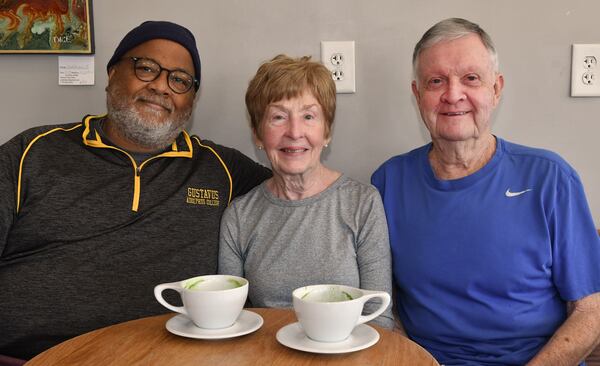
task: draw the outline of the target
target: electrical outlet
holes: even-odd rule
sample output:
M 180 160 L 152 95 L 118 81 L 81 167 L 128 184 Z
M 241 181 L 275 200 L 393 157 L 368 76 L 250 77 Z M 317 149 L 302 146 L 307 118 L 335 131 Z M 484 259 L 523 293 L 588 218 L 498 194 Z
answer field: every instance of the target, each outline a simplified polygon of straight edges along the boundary
M 356 93 L 355 78 L 355 41 L 321 41 L 321 60 L 324 66 L 331 72 L 333 80 L 335 81 L 337 93 Z
M 600 96 L 600 44 L 573 44 L 572 49 L 572 62 L 571 85 L 571 96 L 576 97 L 580 97 Z

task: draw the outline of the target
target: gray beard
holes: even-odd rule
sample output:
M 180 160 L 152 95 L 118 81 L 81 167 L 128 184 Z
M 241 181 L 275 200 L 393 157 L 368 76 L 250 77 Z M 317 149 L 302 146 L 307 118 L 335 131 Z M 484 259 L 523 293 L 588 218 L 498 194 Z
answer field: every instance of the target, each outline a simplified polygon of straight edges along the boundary
M 164 120 L 160 120 L 157 118 L 148 118 L 144 119 L 119 91 L 114 88 L 107 89 L 107 106 L 108 116 L 116 131 L 124 138 L 146 149 L 155 150 L 161 150 L 169 146 L 184 129 L 191 116 L 192 108 L 188 108 Z

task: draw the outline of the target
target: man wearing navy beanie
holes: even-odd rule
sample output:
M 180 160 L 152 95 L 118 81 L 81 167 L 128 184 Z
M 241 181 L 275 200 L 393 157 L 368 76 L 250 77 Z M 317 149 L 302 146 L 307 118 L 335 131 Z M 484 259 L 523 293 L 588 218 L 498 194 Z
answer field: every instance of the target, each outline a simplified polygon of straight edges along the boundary
M 194 75 L 197 82 L 194 85 L 195 90 L 198 91 L 201 72 L 201 65 L 194 35 L 187 29 L 177 24 L 166 21 L 147 21 L 130 31 L 119 44 L 113 55 L 106 66 L 108 71 L 116 63 L 117 63 L 126 52 L 144 42 L 154 39 L 164 39 L 173 41 L 178 43 L 185 48 L 186 48 L 192 58 L 194 69 Z
M 0 354 L 25 360 L 71 337 L 119 322 L 164 313 L 164 309 L 153 297 L 153 286 L 198 275 L 216 273 L 220 217 L 232 198 L 245 193 L 271 175 L 270 171 L 237 151 L 186 133 L 185 128 L 191 117 L 201 77 L 201 66 L 195 39 L 189 30 L 175 23 L 163 21 L 147 21 L 130 31 L 119 44 L 108 63 L 107 114 L 86 115 L 81 122 L 33 128 L 18 135 L 0 147 L 0 198 L 0 346 Z

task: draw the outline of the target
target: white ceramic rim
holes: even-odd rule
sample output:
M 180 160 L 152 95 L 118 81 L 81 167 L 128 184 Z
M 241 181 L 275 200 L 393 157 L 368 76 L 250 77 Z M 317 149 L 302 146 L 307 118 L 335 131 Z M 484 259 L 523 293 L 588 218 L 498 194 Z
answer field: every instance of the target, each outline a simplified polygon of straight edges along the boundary
M 185 287 L 185 283 L 192 280 L 203 277 L 208 278 L 221 277 L 225 277 L 237 280 L 241 280 L 245 283 L 241 286 L 228 289 L 216 290 L 200 290 L 205 293 L 218 292 L 227 292 L 235 290 L 241 289 L 249 285 L 249 281 L 242 277 L 232 275 L 222 274 L 217 274 L 215 275 L 202 275 L 191 277 L 187 279 L 180 281 L 179 285 L 184 291 L 197 292 L 198 290 L 189 289 Z
M 365 294 L 363 290 L 351 286 L 335 284 L 318 284 L 314 285 L 303 286 L 296 289 L 292 292 L 292 296 L 296 299 L 303 302 L 310 303 L 330 304 L 343 303 L 353 302 L 361 299 Z M 352 299 L 353 300 L 335 301 L 314 301 L 306 300 L 299 296 L 299 292 L 305 290 L 303 291 L 308 291 L 314 287 L 336 287 L 349 290 L 352 294 L 356 293 L 360 293 L 360 296 Z

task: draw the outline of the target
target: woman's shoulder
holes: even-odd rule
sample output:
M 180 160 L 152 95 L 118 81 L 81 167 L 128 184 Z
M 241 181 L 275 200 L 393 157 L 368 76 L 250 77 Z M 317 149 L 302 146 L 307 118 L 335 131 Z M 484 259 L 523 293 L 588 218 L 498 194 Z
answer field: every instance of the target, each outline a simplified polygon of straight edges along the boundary
M 358 196 L 362 198 L 369 198 L 378 197 L 379 195 L 378 191 L 373 185 L 365 183 L 353 178 L 346 175 L 342 174 L 338 180 L 338 191 L 342 192 L 351 196 Z
M 264 192 L 266 181 L 263 181 L 262 183 L 256 186 L 249 191 L 245 194 L 237 197 L 233 199 L 228 208 L 228 210 L 244 211 L 250 209 L 254 206 L 259 202 L 265 200 Z

